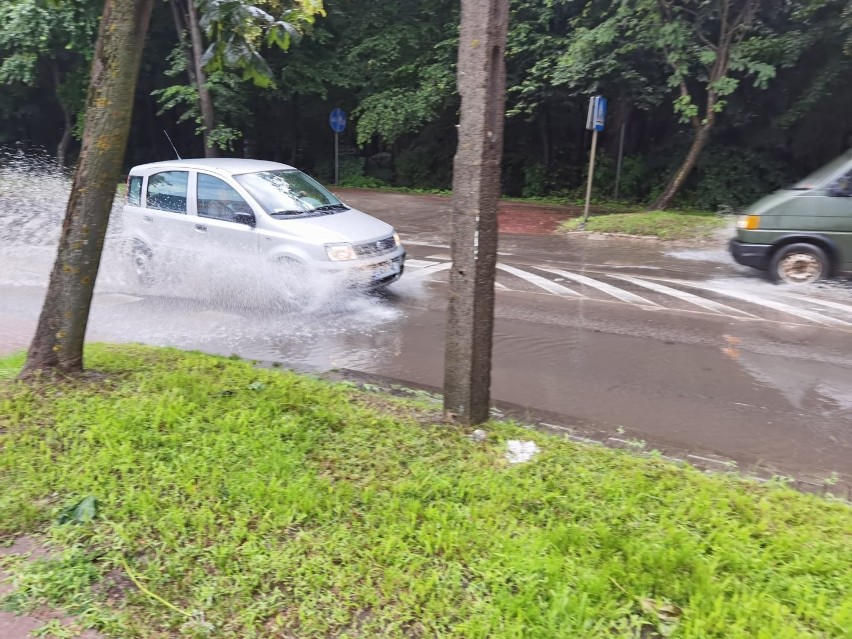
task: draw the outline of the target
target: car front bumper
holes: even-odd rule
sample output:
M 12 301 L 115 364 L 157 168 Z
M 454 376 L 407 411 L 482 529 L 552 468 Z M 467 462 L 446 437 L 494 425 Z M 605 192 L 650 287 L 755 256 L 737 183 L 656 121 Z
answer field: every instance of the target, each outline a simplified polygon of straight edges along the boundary
M 729 246 L 731 254 L 736 262 L 740 264 L 762 270 L 767 270 L 769 263 L 772 245 L 766 244 L 751 244 L 742 242 L 736 239 L 732 239 Z

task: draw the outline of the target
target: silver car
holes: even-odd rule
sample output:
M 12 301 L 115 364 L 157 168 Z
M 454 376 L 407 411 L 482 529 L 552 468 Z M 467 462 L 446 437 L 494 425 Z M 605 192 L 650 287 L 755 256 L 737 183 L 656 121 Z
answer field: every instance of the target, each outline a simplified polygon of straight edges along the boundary
M 377 287 L 385 286 L 400 278 L 404 268 L 405 252 L 398 235 L 390 225 L 344 204 L 315 180 L 294 168 L 280 163 L 245 159 L 193 159 L 160 162 L 136 166 L 130 171 L 127 181 L 127 199 L 124 209 L 125 236 L 136 276 L 144 286 L 153 283 L 160 268 L 180 268 L 192 254 L 221 255 L 248 261 L 253 258 L 285 268 L 303 283 L 316 273 L 337 274 L 356 284 Z

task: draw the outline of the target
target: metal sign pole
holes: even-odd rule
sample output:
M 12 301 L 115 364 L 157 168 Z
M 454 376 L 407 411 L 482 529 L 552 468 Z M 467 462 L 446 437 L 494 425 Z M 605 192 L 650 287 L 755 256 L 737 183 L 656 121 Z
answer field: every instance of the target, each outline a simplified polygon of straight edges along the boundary
M 583 222 L 584 226 L 588 220 L 590 208 L 590 203 L 593 179 L 598 132 L 597 128 L 593 129 L 590 159 L 589 171 L 585 204 Z
M 341 108 L 334 108 L 329 115 L 329 123 L 334 133 L 334 186 L 339 185 L 339 134 L 345 130 L 346 126 L 346 114 Z

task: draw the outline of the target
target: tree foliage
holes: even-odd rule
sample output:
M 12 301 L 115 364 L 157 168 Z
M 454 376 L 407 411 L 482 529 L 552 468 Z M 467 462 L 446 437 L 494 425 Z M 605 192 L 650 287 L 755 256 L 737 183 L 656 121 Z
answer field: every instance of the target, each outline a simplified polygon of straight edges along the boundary
M 626 126 L 623 196 L 648 202 L 665 192 L 700 135 L 700 147 L 673 197 L 683 203 L 709 202 L 734 206 L 806 172 L 852 145 L 852 85 L 844 80 L 852 73 L 852 18 L 849 0 L 512 0 L 508 42 L 504 190 L 511 194 L 574 196 L 583 183 L 588 150 L 585 115 L 589 94 L 603 94 L 611 101 L 606 131 L 601 136 L 600 172 L 595 185 L 601 196 L 611 192 L 620 126 Z M 341 137 L 344 166 L 358 178 L 424 188 L 449 186 L 459 104 L 454 78 L 459 4 L 453 0 L 337 0 L 294 2 L 286 0 L 199 0 L 207 87 L 215 105 L 215 125 L 206 135 L 230 153 L 254 155 L 296 164 L 323 177 L 330 177 L 332 137 L 327 121 L 330 109 L 342 106 L 350 115 L 350 125 Z M 130 162 L 160 159 L 170 153 L 166 142 L 147 132 L 167 128 L 180 148 L 198 147 L 198 134 L 204 132 L 198 84 L 190 76 L 185 54 L 173 53 L 177 40 L 168 3 L 157 3 L 145 58 Z M 22 83 L 20 72 L 0 97 L 0 141 L 21 139 L 35 144 L 56 145 L 62 126 L 36 127 L 32 123 L 62 119 L 40 66 L 35 85 Z M 32 56 L 32 43 L 11 44 L 1 39 L 2 63 L 16 69 Z M 725 167 L 748 165 L 755 170 L 738 172 L 748 184 L 734 185 Z M 85 67 L 85 43 L 76 39 L 68 52 Z M 9 0 L 46 8 L 45 0 Z

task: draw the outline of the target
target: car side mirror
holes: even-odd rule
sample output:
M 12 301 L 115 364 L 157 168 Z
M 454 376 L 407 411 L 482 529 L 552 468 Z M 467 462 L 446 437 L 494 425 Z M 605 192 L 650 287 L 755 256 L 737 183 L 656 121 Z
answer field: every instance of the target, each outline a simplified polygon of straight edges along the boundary
M 828 196 L 833 197 L 848 197 L 852 196 L 852 178 L 847 176 L 838 180 L 827 189 Z
M 236 213 L 234 216 L 234 222 L 252 227 L 255 227 L 256 223 L 255 216 L 251 213 Z

